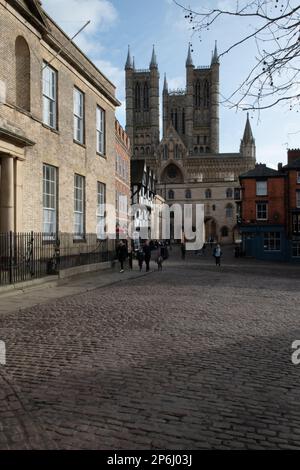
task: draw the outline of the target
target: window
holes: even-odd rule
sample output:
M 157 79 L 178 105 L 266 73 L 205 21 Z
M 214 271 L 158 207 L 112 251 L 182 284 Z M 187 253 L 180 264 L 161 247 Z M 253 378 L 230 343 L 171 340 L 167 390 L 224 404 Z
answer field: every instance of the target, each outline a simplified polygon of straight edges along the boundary
M 84 213 L 85 209 L 84 204 L 85 194 L 85 179 L 82 175 L 75 174 L 74 177 L 74 232 L 75 238 L 83 238 L 85 233 L 84 226 L 85 221 L 84 218 L 85 214 Z
M 293 232 L 296 233 L 300 233 L 300 214 L 293 214 L 292 218 L 292 222 Z
M 299 208 L 300 208 L 300 192 L 298 189 L 296 192 L 296 207 Z
M 135 109 L 136 111 L 140 111 L 141 109 L 141 88 L 139 83 L 137 82 L 135 86 Z
M 256 204 L 256 216 L 257 220 L 267 220 L 268 216 L 268 207 L 267 203 L 262 202 Z
M 179 159 L 180 157 L 179 146 L 177 143 L 175 146 L 175 159 Z
M 106 200 L 106 185 L 100 182 L 97 182 L 97 215 L 96 213 L 97 220 L 96 231 L 98 240 L 99 239 L 104 239 L 105 237 L 105 224 L 106 206 L 105 208 Z M 119 209 L 118 205 L 119 199 L 119 194 L 117 191 L 116 195 L 117 199 L 116 200 L 116 207 L 117 211 Z
M 300 172 L 297 172 L 297 184 L 300 184 Z
M 51 235 L 55 234 L 57 230 L 57 169 L 56 167 L 44 164 L 43 167 L 43 230 L 44 234 Z
M 97 139 L 97 152 L 100 154 L 104 155 L 105 153 L 105 111 L 97 105 L 96 118 Z
M 229 234 L 228 227 L 225 226 L 221 228 L 221 236 L 224 237 L 228 237 L 228 232 Z
M 186 199 L 191 199 L 192 195 L 191 192 L 192 191 L 188 189 L 188 191 L 187 189 L 185 195 Z
M 16 74 L 16 105 L 21 108 L 29 112 L 30 110 L 30 53 L 28 45 L 26 41 L 23 37 L 19 36 L 16 40 L 15 45 L 15 62 L 16 66 L 15 70 Z
M 170 199 L 174 199 L 174 191 L 173 190 L 169 190 L 168 194 L 168 198 Z
M 167 144 L 164 144 L 163 149 L 163 159 L 166 160 L 168 159 L 168 148 Z
M 205 192 L 205 197 L 206 199 L 210 199 L 212 197 L 212 193 L 210 189 L 207 189 Z
M 259 196 L 266 196 L 268 194 L 267 191 L 267 181 L 257 181 L 256 184 L 256 195 Z
M 300 256 L 300 242 L 298 241 L 296 241 L 292 243 L 292 256 L 295 257 L 299 258 Z
M 241 199 L 240 188 L 235 188 L 234 191 L 234 198 L 235 200 L 239 200 Z
M 149 86 L 147 82 L 145 82 L 144 87 L 144 110 L 147 111 L 149 110 Z
M 43 69 L 43 122 L 51 128 L 56 129 L 57 127 L 57 72 L 51 67 L 44 62 Z
M 196 108 L 200 108 L 201 106 L 201 82 L 198 80 L 197 80 L 194 85 L 194 104 Z
M 281 249 L 281 236 L 280 232 L 266 232 L 264 235 L 264 251 L 280 251 Z
M 230 188 L 229 187 L 226 191 L 226 197 L 228 198 L 232 198 L 233 196 L 233 190 Z
M 79 89 L 75 88 L 74 89 L 73 97 L 73 101 L 74 127 L 74 140 L 82 144 L 84 143 L 84 95 Z
M 226 217 L 228 218 L 232 218 L 233 216 L 233 206 L 230 204 L 229 203 L 226 207 Z
M 204 97 L 204 107 L 207 108 L 210 106 L 210 85 L 208 80 L 205 80 L 204 85 L 204 89 L 203 93 Z

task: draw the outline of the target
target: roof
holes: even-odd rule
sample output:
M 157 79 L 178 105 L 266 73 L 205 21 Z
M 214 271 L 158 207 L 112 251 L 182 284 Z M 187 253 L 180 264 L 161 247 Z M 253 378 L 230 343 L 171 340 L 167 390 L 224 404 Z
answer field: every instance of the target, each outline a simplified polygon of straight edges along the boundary
M 142 183 L 145 165 L 145 161 L 143 160 L 132 160 L 131 163 L 131 183 L 134 184 L 140 184 Z
M 256 164 L 254 169 L 240 175 L 240 178 L 258 178 L 279 177 L 283 177 L 284 175 L 283 173 L 279 172 L 280 171 L 268 167 L 264 164 Z
M 284 171 L 286 169 L 299 169 L 300 171 L 300 158 L 298 158 L 294 160 L 288 164 L 283 167 Z

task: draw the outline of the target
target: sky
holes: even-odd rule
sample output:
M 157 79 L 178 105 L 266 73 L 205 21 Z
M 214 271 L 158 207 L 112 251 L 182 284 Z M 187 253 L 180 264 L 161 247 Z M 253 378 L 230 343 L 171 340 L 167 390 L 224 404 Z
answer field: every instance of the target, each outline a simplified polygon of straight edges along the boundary
M 124 68 L 129 44 L 135 60 L 136 68 L 149 68 L 153 44 L 155 44 L 161 83 L 159 89 L 162 93 L 164 72 L 167 74 L 169 89 L 185 88 L 185 62 L 187 54 L 188 42 L 192 43 L 194 66 L 210 65 L 211 55 L 216 39 L 219 53 L 225 50 L 234 41 L 252 28 L 249 21 L 242 23 L 230 18 L 219 23 L 218 27 L 205 32 L 201 39 L 193 31 L 182 10 L 170 0 L 42 0 L 43 7 L 68 35 L 73 36 L 89 19 L 91 23 L 76 37 L 75 42 L 95 64 L 116 86 L 116 95 L 123 105 L 115 112 L 121 124 L 125 127 L 125 75 Z M 256 143 L 257 161 L 276 167 L 278 162 L 286 162 L 287 148 L 300 148 L 300 114 L 296 110 L 290 111 L 287 106 L 278 106 L 259 113 L 250 113 L 250 120 Z M 226 97 L 240 85 L 251 65 L 255 63 L 256 50 L 254 44 L 247 44 L 222 57 L 220 68 L 220 95 Z M 246 113 L 220 105 L 220 152 L 238 152 L 246 121 Z M 206 3 L 210 6 L 229 6 L 237 2 L 233 0 L 201 0 L 201 4 Z M 200 0 L 181 1 L 195 8 L 200 5 Z

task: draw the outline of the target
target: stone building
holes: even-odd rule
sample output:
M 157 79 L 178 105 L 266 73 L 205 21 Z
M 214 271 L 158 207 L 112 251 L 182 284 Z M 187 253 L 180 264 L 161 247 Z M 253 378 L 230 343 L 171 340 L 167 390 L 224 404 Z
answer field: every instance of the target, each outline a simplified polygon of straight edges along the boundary
M 128 223 L 129 223 L 128 212 L 131 202 L 130 172 L 131 152 L 130 140 L 126 133 L 118 121 L 117 119 L 115 122 L 116 144 L 115 178 L 116 194 L 116 228 L 117 238 L 127 235 Z
M 58 231 L 69 233 L 75 242 L 84 242 L 86 233 L 101 235 L 105 224 L 104 215 L 99 202 L 104 201 L 114 206 L 115 202 L 115 108 L 120 104 L 115 95 L 115 87 L 93 64 L 43 10 L 39 0 L 0 0 L 0 85 L 1 93 L 0 116 L 0 165 L 1 169 L 0 192 L 0 232 L 13 231 L 28 231 L 43 232 L 50 236 Z M 108 231 L 114 231 L 115 227 L 109 227 Z
M 137 70 L 129 49 L 125 67 L 126 81 L 126 130 L 131 140 L 134 160 L 144 159 L 157 176 L 157 190 L 170 206 L 174 202 L 182 204 L 203 203 L 205 207 L 206 238 L 211 236 L 224 243 L 233 241 L 236 224 L 236 205 L 234 201 L 240 198 L 239 175 L 254 167 L 256 158 L 256 148 L 248 116 L 239 153 L 219 153 L 219 60 L 216 46 L 213 54 L 210 66 L 194 67 L 191 49 L 189 45 L 186 63 L 186 88 L 182 90 L 169 90 L 166 76 L 165 75 L 162 97 L 162 112 L 163 134 L 160 140 L 159 113 L 159 73 L 155 50 L 153 49 L 149 69 Z

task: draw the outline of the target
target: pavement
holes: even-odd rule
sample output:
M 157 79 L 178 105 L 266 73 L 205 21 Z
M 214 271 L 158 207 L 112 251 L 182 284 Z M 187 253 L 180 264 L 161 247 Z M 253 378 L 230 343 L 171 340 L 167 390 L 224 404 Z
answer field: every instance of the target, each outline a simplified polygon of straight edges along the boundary
M 0 340 L 5 341 L 7 364 L 0 366 L 0 449 L 276 449 L 300 449 L 300 367 L 291 363 L 292 342 L 300 338 L 300 267 L 281 263 L 269 263 L 235 259 L 229 250 L 225 252 L 221 268 L 215 267 L 210 251 L 201 257 L 190 252 L 184 261 L 180 259 L 178 251 L 173 250 L 161 273 L 153 270 L 147 275 L 136 270 L 120 274 L 116 269 L 65 281 L 55 287 L 40 286 L 20 294 L 0 296 Z M 8 301 L 8 310 L 2 307 Z

